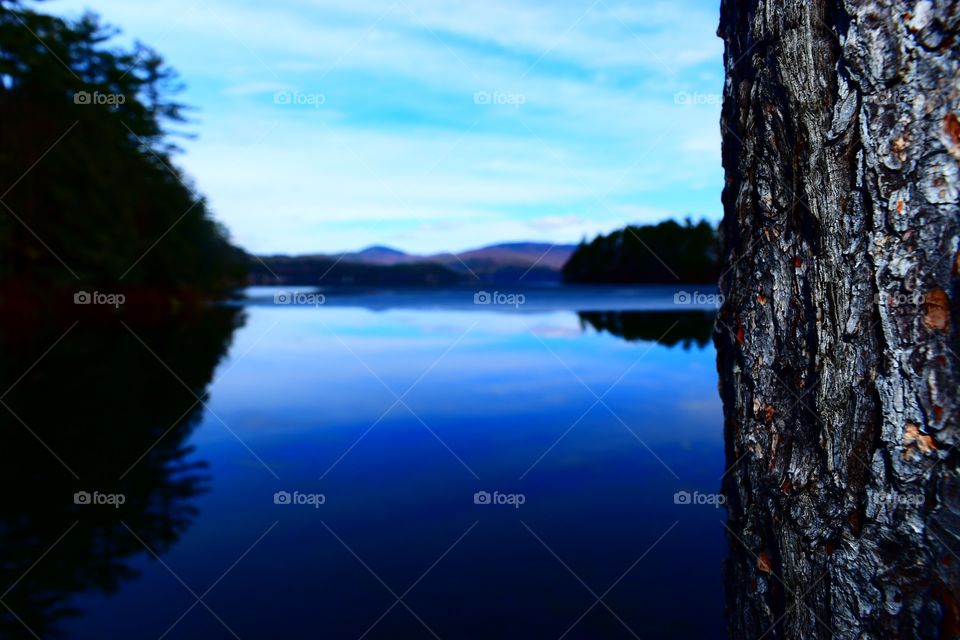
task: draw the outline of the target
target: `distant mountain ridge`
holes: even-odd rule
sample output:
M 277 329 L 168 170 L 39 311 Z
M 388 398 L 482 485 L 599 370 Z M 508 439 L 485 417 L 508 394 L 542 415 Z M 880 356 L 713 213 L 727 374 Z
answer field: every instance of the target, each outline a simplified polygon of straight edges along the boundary
M 367 264 L 375 264 L 390 265 L 416 261 L 414 257 L 404 252 L 390 247 L 384 246 L 374 245 L 353 253 L 340 254 L 329 256 L 335 259 L 341 257 L 356 262 Z
M 340 258 L 363 264 L 374 264 L 389 265 L 422 262 L 446 264 L 471 261 L 529 266 L 538 265 L 559 271 L 576 249 L 577 245 L 554 245 L 549 243 L 531 242 L 511 242 L 491 245 L 456 253 L 448 252 L 433 254 L 409 254 L 391 247 L 380 245 L 371 246 L 356 252 L 326 255 L 335 259 Z
M 429 286 L 478 283 L 495 284 L 560 282 L 562 268 L 576 249 L 576 245 L 558 245 L 534 242 L 512 242 L 492 245 L 457 253 L 443 253 L 427 255 L 410 254 L 388 246 L 374 245 L 355 252 L 296 256 L 262 256 L 251 264 L 251 284 L 303 284 L 361 286 L 403 286 L 420 285 Z
M 250 284 L 290 284 L 324 286 L 423 286 L 573 284 L 647 284 L 712 283 L 718 281 L 720 265 L 720 248 L 716 229 L 705 218 L 696 223 L 688 218 L 682 223 L 670 220 L 650 225 L 632 225 L 575 245 L 555 245 L 539 242 L 510 242 L 491 245 L 458 253 L 410 254 L 389 246 L 374 245 L 355 252 L 329 255 L 260 257 L 251 264 Z

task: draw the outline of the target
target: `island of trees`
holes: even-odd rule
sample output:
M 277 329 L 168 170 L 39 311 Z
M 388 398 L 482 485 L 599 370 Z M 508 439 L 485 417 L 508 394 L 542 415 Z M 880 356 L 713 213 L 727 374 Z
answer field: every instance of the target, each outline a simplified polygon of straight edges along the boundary
M 712 283 L 717 281 L 719 274 L 719 245 L 715 230 L 705 219 L 695 224 L 688 218 L 683 225 L 671 220 L 648 226 L 629 226 L 605 236 L 601 234 L 590 243 L 582 242 L 563 268 L 563 281 L 570 283 L 664 284 L 689 283 Z

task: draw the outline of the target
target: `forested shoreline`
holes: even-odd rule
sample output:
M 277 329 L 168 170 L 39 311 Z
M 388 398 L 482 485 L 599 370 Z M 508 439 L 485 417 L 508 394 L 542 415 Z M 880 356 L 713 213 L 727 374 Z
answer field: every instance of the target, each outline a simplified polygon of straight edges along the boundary
M 224 228 L 215 221 L 205 200 L 175 163 L 174 127 L 186 124 L 185 107 L 171 98 L 179 88 L 176 76 L 157 52 L 139 43 L 127 51 L 111 44 L 115 32 L 90 13 L 73 23 L 8 0 L 0 4 L 0 141 L 0 303 L 30 308 L 50 299 L 70 305 L 75 292 L 108 291 L 160 303 L 170 300 L 185 301 L 213 296 L 245 280 L 248 259 L 244 251 L 232 245 Z
M 599 235 L 589 243 L 583 241 L 563 268 L 563 280 L 568 283 L 665 284 L 688 283 L 712 283 L 717 281 L 719 274 L 719 245 L 715 228 L 704 219 L 695 224 L 688 218 L 683 225 L 671 220 L 654 225 L 630 226 L 607 235 Z

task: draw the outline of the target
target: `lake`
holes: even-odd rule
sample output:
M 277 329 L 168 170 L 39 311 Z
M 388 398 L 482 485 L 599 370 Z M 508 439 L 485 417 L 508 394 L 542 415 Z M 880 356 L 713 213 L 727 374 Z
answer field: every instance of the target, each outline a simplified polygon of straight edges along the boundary
M 725 464 L 709 295 L 676 296 L 678 287 L 595 288 L 480 291 L 470 290 L 386 292 L 250 289 L 240 299 L 178 322 L 104 324 L 64 319 L 57 331 L 21 340 L 4 352 L 3 473 L 9 493 L 0 522 L 4 553 L 0 631 L 5 637 L 130 638 L 725 638 L 721 567 L 725 556 L 724 511 L 717 496 Z

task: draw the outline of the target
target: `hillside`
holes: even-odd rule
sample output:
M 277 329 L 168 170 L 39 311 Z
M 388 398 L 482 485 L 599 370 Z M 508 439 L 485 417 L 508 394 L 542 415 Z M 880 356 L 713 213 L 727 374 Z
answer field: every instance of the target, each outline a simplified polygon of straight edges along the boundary
M 249 280 L 250 285 L 357 286 L 396 287 L 417 286 L 453 286 L 461 283 L 463 279 L 459 274 L 439 264 L 427 263 L 405 264 L 365 264 L 323 256 L 266 256 L 251 261 Z

